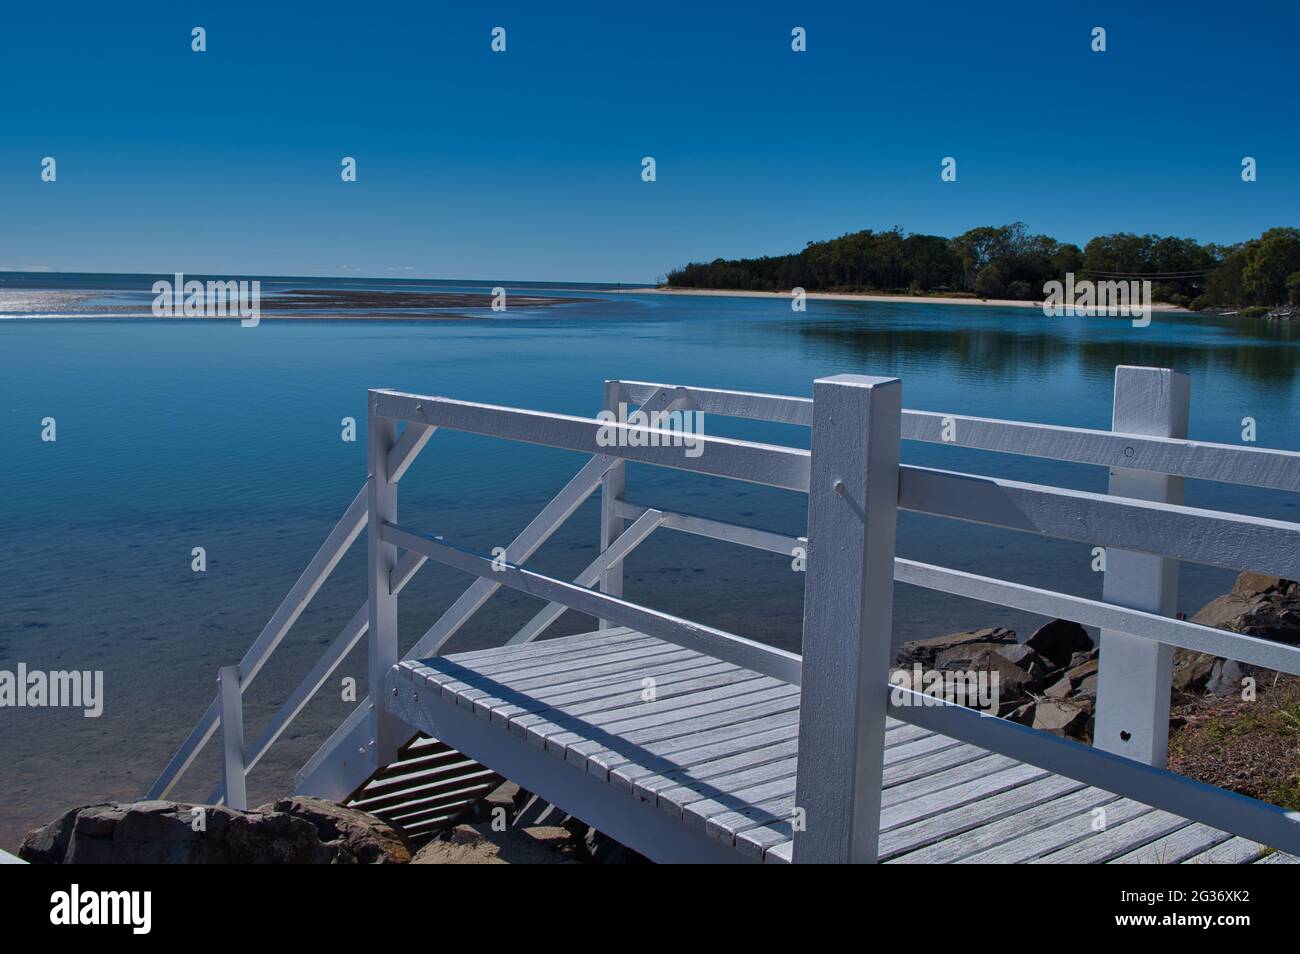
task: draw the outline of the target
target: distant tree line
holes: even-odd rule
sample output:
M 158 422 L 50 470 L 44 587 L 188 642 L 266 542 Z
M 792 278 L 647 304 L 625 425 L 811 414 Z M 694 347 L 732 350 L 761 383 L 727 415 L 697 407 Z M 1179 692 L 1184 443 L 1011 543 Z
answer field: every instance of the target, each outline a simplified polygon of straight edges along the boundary
M 1041 300 L 1045 283 L 1073 271 L 1077 279 L 1152 278 L 1155 299 L 1193 308 L 1269 308 L 1285 304 L 1300 305 L 1300 229 L 1275 227 L 1255 239 L 1233 245 L 1201 244 L 1193 239 L 1119 233 L 1095 237 L 1083 247 L 1028 232 L 1022 222 L 998 227 L 977 227 L 953 238 L 906 233 L 900 228 L 884 231 L 866 230 L 808 244 L 802 251 L 786 255 L 688 264 L 667 274 L 669 287 L 767 291 L 786 291 L 799 286 L 808 291 L 849 291 L 915 294 L 952 294 L 972 297 Z

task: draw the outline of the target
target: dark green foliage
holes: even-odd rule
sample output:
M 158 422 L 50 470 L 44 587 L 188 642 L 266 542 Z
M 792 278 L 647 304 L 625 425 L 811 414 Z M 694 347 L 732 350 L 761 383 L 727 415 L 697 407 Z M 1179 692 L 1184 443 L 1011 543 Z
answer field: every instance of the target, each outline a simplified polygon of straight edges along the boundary
M 955 237 L 904 233 L 900 227 L 880 232 L 866 230 L 807 245 L 801 252 L 779 256 L 689 264 L 668 273 L 669 287 L 777 291 L 801 287 L 809 291 L 868 291 L 916 294 L 963 294 L 986 298 L 1042 300 L 1044 284 L 1074 272 L 1077 279 L 1107 280 L 1152 277 L 1154 299 L 1195 308 L 1269 306 L 1300 301 L 1300 229 L 1276 228 L 1258 238 L 1235 246 L 1203 245 L 1190 238 L 1125 233 L 1097 236 L 1082 249 L 1047 236 L 1029 234 L 1022 222 L 998 227 L 977 227 Z

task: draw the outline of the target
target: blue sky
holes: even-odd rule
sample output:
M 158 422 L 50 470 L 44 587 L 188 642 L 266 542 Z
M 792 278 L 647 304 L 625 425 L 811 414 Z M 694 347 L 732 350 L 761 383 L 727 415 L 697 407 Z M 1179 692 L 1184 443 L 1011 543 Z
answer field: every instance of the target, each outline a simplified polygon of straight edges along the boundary
M 1066 241 L 1119 230 L 1189 235 L 1204 241 L 1238 242 L 1274 225 L 1300 225 L 1300 171 L 1293 70 L 1300 9 L 1295 3 L 1103 2 L 840 4 L 754 3 L 527 4 L 399 2 L 82 2 L 6 4 L 0 31 L 0 267 L 75 270 L 645 281 L 689 260 L 786 252 L 851 230 L 894 227 L 945 234 L 1017 220 Z M 1247 154 L 1258 159 L 1259 181 L 1242 183 L 1239 163 Z M 58 182 L 39 181 L 43 156 L 58 159 Z M 193 26 L 207 28 L 208 52 L 190 52 Z M 357 158 L 358 182 L 339 180 L 343 156 Z M 1107 28 L 1107 53 L 1089 50 L 1093 26 Z M 807 28 L 808 52 L 790 51 L 792 27 Z M 943 156 L 959 162 L 956 183 L 939 181 Z M 656 157 L 657 182 L 640 181 L 641 157 Z M 507 52 L 489 50 L 493 26 L 507 29 Z

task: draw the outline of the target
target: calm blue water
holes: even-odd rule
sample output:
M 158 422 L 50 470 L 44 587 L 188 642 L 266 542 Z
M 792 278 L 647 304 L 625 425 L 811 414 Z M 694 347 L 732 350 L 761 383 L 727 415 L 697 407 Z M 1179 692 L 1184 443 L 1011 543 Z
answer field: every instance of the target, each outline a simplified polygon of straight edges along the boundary
M 598 410 L 604 378 L 637 379 L 809 395 L 813 378 L 841 371 L 899 375 L 909 408 L 1108 428 L 1113 367 L 1120 363 L 1172 366 L 1192 373 L 1192 437 L 1237 443 L 1243 416 L 1257 418 L 1260 444 L 1300 450 L 1300 334 L 1274 323 L 1159 316 L 1148 329 L 1107 319 L 1045 319 L 1035 310 L 940 305 L 811 303 L 801 316 L 782 301 L 616 294 L 595 285 L 563 285 L 600 300 L 469 320 L 422 323 L 271 321 L 249 329 L 232 322 L 129 320 L 0 320 L 0 668 L 103 669 L 107 700 L 99 720 L 66 710 L 0 710 L 0 845 L 74 804 L 140 794 L 171 755 L 214 692 L 216 667 L 238 660 L 365 478 L 365 389 L 387 387 L 587 415 Z M 483 552 L 508 541 L 582 463 L 578 455 L 441 432 L 402 482 L 401 522 L 445 534 Z M 627 570 L 628 598 L 796 649 L 803 580 L 783 558 L 661 532 L 635 554 Z M 1087 547 L 905 515 L 900 526 L 901 555 L 1086 595 L 1101 593 Z M 364 599 L 364 544 L 358 544 L 248 694 L 247 733 L 252 736 Z M 629 498 L 795 534 L 802 532 L 805 501 L 794 494 L 633 466 Z M 987 625 L 1012 625 L 1025 636 L 1037 622 L 1023 614 L 898 587 L 897 640 Z M 1104 490 L 1102 470 L 925 445 L 904 445 L 906 461 Z M 271 797 L 349 708 L 332 683 L 254 773 L 251 798 Z M 413 642 L 470 580 L 429 565 L 402 596 L 402 641 Z M 1196 483 L 1188 487 L 1188 503 L 1300 521 L 1298 502 L 1284 494 Z M 595 553 L 597 514 L 590 502 L 536 558 L 544 572 L 575 574 Z M 499 641 L 535 611 L 536 603 L 503 592 L 464 630 L 459 647 Z M 148 300 L 139 279 L 70 281 L 75 307 L 110 307 Z M 1231 584 L 1231 572 L 1188 566 L 1183 571 L 1180 608 L 1191 613 Z M 807 446 L 800 429 L 708 419 L 709 431 Z M 25 313 L 51 279 L 3 276 L 10 312 Z M 202 799 L 216 775 L 213 750 L 179 794 Z M 364 684 L 365 657 L 359 652 L 340 671 Z M 207 573 L 190 572 L 192 547 L 207 549 Z M 41 442 L 41 419 L 57 419 L 57 443 Z M 357 442 L 340 440 L 342 417 L 358 420 Z M 587 623 L 569 613 L 555 632 L 580 631 Z M 439 288 L 484 290 L 493 283 L 443 283 Z M 544 286 L 509 285 L 512 291 L 547 293 Z M 284 287 L 325 286 L 314 278 Z

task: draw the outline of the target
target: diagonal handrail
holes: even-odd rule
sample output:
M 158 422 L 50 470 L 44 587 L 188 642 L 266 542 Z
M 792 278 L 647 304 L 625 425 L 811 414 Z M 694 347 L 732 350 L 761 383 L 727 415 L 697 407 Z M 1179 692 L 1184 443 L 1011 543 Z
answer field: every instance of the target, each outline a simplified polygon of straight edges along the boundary
M 246 690 L 368 523 L 368 479 L 279 605 L 239 664 L 241 693 Z M 218 694 L 204 712 L 184 742 L 147 792 L 146 798 L 159 799 L 166 797 L 215 733 L 220 723 L 220 698 Z M 396 473 L 403 473 L 423 448 L 436 428 L 415 422 L 404 429 L 390 459 L 390 468 Z M 301 701 L 267 744 L 274 741 L 315 691 L 319 683 Z M 338 649 L 350 628 L 345 629 L 326 652 Z M 255 761 L 264 754 L 265 748 L 254 745 Z M 296 693 L 281 711 L 288 711 L 298 698 Z M 413 559 L 417 569 L 423 560 Z M 328 678 L 332 665 L 321 679 Z
M 285 597 L 239 664 L 241 692 L 251 683 L 311 600 L 366 525 L 368 480 Z M 183 744 L 150 788 L 146 797 L 150 799 L 165 798 L 215 732 L 220 722 L 220 699 L 219 694 L 203 714 Z
M 503 559 L 515 564 L 525 563 L 600 486 L 605 475 L 621 462 L 621 458 L 607 454 L 594 454 L 583 466 L 504 549 Z M 402 659 L 435 655 L 501 587 L 499 582 L 480 578 L 475 580 L 407 651 Z M 346 744 L 371 709 L 369 693 L 311 757 L 296 776 L 298 784 L 326 762 L 342 744 Z M 646 396 L 638 409 L 670 411 L 689 400 L 689 395 L 680 388 L 663 387 Z M 424 554 L 417 554 L 412 565 L 407 564 L 409 552 L 390 577 L 390 586 L 396 590 L 428 560 Z M 413 424 L 409 423 L 393 450 L 398 450 Z M 390 473 L 401 474 L 406 470 L 395 467 L 390 456 Z

